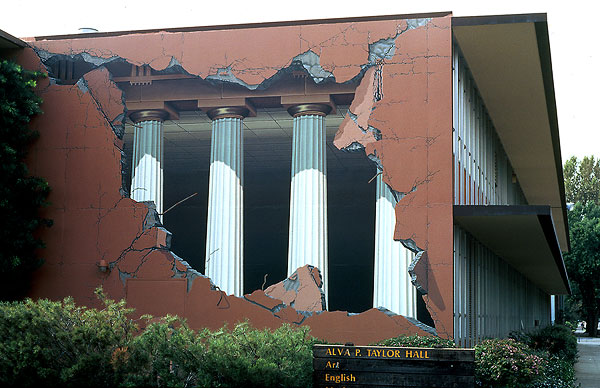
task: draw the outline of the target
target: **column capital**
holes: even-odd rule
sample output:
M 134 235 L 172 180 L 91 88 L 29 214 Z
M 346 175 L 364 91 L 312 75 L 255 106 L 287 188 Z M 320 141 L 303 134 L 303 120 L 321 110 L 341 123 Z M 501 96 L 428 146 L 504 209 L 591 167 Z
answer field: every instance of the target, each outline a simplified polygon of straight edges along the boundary
M 294 117 L 297 117 L 307 115 L 314 115 L 325 116 L 331 112 L 332 108 L 330 105 L 324 104 L 307 103 L 303 104 L 299 104 L 291 106 L 287 109 L 288 113 Z
M 223 118 L 235 118 L 242 119 L 248 116 L 249 112 L 249 109 L 245 107 L 220 107 L 211 109 L 206 112 L 209 118 L 214 121 L 215 120 Z
M 133 122 L 137 123 L 145 121 L 157 121 L 164 122 L 169 116 L 169 112 L 165 110 L 159 109 L 146 109 L 144 110 L 137 110 L 130 113 L 129 116 Z

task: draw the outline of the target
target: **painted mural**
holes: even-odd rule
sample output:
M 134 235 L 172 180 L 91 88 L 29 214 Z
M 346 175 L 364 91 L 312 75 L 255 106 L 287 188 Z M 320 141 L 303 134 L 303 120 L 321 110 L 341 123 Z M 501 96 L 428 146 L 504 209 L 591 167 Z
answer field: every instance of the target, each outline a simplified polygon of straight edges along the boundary
M 42 233 L 47 246 L 43 253 L 46 263 L 35 275 L 31 296 L 57 299 L 72 294 L 79 303 L 95 305 L 94 289 L 100 285 L 113 298 L 124 298 L 141 314 L 176 314 L 186 317 L 191 327 L 216 327 L 246 319 L 258 327 L 276 327 L 284 323 L 310 326 L 315 336 L 335 342 L 365 344 L 402 334 L 432 334 L 448 338 L 453 337 L 451 57 L 452 47 L 450 16 L 432 18 L 310 22 L 285 25 L 192 29 L 29 40 L 30 47 L 19 54 L 18 61 L 28 68 L 47 71 L 52 63 L 62 59 L 75 60 L 84 65 L 83 76 L 66 85 L 54 74 L 39 84 L 44 113 L 32 123 L 41 135 L 28 158 L 32 173 L 47 178 L 52 190 L 45 216 L 54 220 L 54 226 Z M 148 67 L 157 72 L 176 72 L 191 77 L 238 85 L 249 93 L 266 87 L 281 70 L 300 65 L 316 84 L 358 84 L 350 106 L 333 142 L 337 148 L 366 153 L 381 169 L 383 180 L 397 194 L 395 238 L 416 254 L 410 272 L 434 322 L 434 329 L 402 316 L 374 309 L 356 315 L 341 311 L 323 311 L 319 289 L 323 286 L 318 268 L 301 267 L 289 278 L 306 286 L 302 292 L 291 292 L 282 283 L 239 297 L 228 295 L 169 249 L 171 234 L 161 225 L 151 204 L 132 201 L 123 189 L 123 133 L 127 113 L 125 92 L 119 88 L 108 68 L 111 62 Z M 108 264 L 107 271 L 99 271 L 100 262 Z

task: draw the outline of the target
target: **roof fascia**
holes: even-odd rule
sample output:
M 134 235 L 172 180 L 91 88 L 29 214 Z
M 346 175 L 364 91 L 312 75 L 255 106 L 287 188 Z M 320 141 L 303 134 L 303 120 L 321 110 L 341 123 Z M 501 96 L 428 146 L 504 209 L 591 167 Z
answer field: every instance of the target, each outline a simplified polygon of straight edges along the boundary
M 570 251 L 570 235 L 568 231 L 568 220 L 566 208 L 566 204 L 563 169 L 558 124 L 557 111 L 555 94 L 549 37 L 547 22 L 545 21 L 535 22 L 535 29 L 537 41 L 546 100 L 547 109 L 555 160 L 556 169 L 558 177 L 562 211 L 566 226 L 567 251 Z
M 23 48 L 27 47 L 27 43 L 18 38 L 17 38 L 6 32 L 2 30 L 0 30 L 0 41 L 7 44 L 13 47 L 6 47 L 9 48 Z
M 246 29 L 276 27 L 280 27 L 306 25 L 331 24 L 357 22 L 367 22 L 406 19 L 431 18 L 436 18 L 450 16 L 452 13 L 449 11 L 445 12 L 406 14 L 380 15 L 376 16 L 352 17 L 302 20 L 292 21 L 269 22 L 238 24 L 171 28 L 138 30 L 107 32 L 88 33 L 46 36 L 40 36 L 32 38 L 35 40 L 51 40 L 74 39 L 118 36 L 136 34 L 145 34 L 163 32 L 194 32 L 203 31 L 226 30 Z
M 534 13 L 532 14 L 519 14 L 499 15 L 477 16 L 452 17 L 452 26 L 475 26 L 501 24 L 522 23 L 535 23 L 540 22 L 547 23 L 547 13 Z

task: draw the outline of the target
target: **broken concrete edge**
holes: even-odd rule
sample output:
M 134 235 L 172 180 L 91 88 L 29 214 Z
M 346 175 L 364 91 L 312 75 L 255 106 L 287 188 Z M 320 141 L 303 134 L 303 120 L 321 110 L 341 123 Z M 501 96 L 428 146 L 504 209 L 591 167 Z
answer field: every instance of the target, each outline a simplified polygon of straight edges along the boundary
M 409 322 L 418 328 L 432 335 L 437 337 L 438 335 L 436 329 L 432 327 L 421 322 L 414 318 L 398 314 L 395 313 L 391 311 L 384 307 L 378 307 L 377 309 L 390 317 L 398 316 L 399 315 L 403 317 Z
M 325 294 L 323 290 L 323 281 L 320 271 L 317 267 L 310 265 L 305 265 L 296 269 L 292 274 L 282 281 L 269 286 L 264 292 L 264 294 L 279 300 L 298 311 L 307 311 L 316 312 L 326 310 Z
M 96 106 L 96 109 L 99 111 L 110 126 L 117 139 L 122 142 L 115 141 L 115 147 L 119 150 L 121 157 L 121 182 L 120 193 L 124 198 L 129 196 L 127 190 L 128 184 L 126 177 L 125 167 L 128 163 L 127 156 L 124 151 L 122 141 L 125 134 L 125 124 L 127 117 L 127 112 L 125 94 L 121 91 L 120 99 L 122 108 L 122 112 L 111 119 L 104 111 L 102 104 L 93 88 L 91 88 L 88 82 L 87 75 L 102 69 L 106 70 L 108 77 L 108 82 L 117 89 L 120 89 L 113 79 L 112 74 L 103 64 L 83 74 L 75 84 L 83 94 L 89 93 Z M 50 74 L 50 67 L 44 64 L 40 56 L 40 61 L 46 70 L 46 74 Z M 58 79 L 51 77 L 51 83 L 56 84 Z
M 299 325 L 307 318 L 317 314 L 317 315 L 325 311 L 316 311 L 318 312 L 298 310 L 293 307 L 294 306 L 289 306 L 279 299 L 271 297 L 272 296 L 266 294 L 261 290 L 256 290 L 250 294 L 244 294 L 243 299 L 255 305 L 265 309 L 271 312 L 276 316 L 279 317 L 278 313 L 283 309 L 290 307 L 294 309 L 297 313 L 302 315 L 304 318 L 296 323 Z M 267 299 L 273 303 L 270 304 L 257 300 L 260 298 L 269 298 Z M 258 292 L 260 295 L 257 299 L 257 294 Z
M 170 62 L 166 67 L 161 69 L 152 67 L 150 63 L 136 63 L 128 59 L 117 56 L 113 56 L 106 58 L 90 54 L 84 51 L 70 54 L 58 53 L 53 53 L 33 45 L 32 48 L 41 60 L 49 74 L 54 75 L 51 70 L 50 65 L 55 61 L 65 60 L 82 61 L 94 66 L 88 72 L 93 71 L 96 69 L 112 62 L 121 61 L 136 66 L 148 66 L 153 70 L 160 74 L 169 74 L 175 73 L 188 75 L 209 81 L 216 81 L 232 83 L 242 86 L 250 90 L 255 90 L 267 86 L 269 82 L 273 77 L 277 77 L 277 73 L 271 77 L 264 79 L 260 84 L 248 84 L 233 74 L 232 65 L 225 67 L 217 67 L 213 74 L 208 74 L 203 78 L 198 74 L 194 74 L 187 71 L 175 57 L 171 56 Z M 332 73 L 322 68 L 320 64 L 320 56 L 310 49 L 305 52 L 299 54 L 288 62 L 288 67 L 278 70 L 290 69 L 299 65 L 309 74 L 315 83 L 320 83 L 326 80 L 333 80 L 335 83 L 335 78 Z M 58 83 L 60 78 L 50 76 L 51 83 Z M 85 92 L 87 92 L 85 85 L 77 85 Z
M 252 295 L 257 292 L 263 292 L 261 290 L 257 290 L 252 293 L 243 295 L 243 299 L 251 303 L 267 310 L 273 313 L 278 313 L 281 309 L 286 307 L 286 304 L 280 300 L 272 297 L 263 293 L 262 296 L 269 298 L 273 300 L 273 307 L 268 307 L 268 305 L 264 304 L 252 299 Z
M 321 272 L 319 268 L 314 266 L 309 266 L 311 276 L 313 280 L 321 292 L 321 306 L 322 311 L 327 311 L 327 304 L 326 297 L 325 293 L 323 289 L 323 278 L 321 274 Z M 315 276 L 315 271 L 317 271 L 317 274 L 318 280 Z
M 420 329 L 433 335 L 434 336 L 438 337 L 438 335 L 436 329 L 421 322 L 413 318 L 409 317 L 405 317 L 408 321 Z
M 420 293 L 424 295 L 428 293 L 428 287 L 427 264 L 426 259 L 427 255 L 425 250 L 417 246 L 416 242 L 411 238 L 399 240 L 404 247 L 415 253 L 415 257 L 411 261 L 408 268 L 408 273 L 412 283 Z M 406 193 L 395 191 L 391 185 L 386 182 L 384 182 L 393 194 L 396 200 L 396 205 L 409 194 L 417 190 L 415 185 L 410 192 Z M 383 164 L 381 160 L 378 156 L 375 149 L 374 152 L 366 156 L 377 165 L 378 173 L 383 173 Z M 425 256 L 425 259 L 421 259 Z
M 85 78 L 86 77 L 81 77 L 76 83 L 75 85 L 85 94 L 85 93 L 89 93 L 89 89 L 87 81 Z
M 136 241 L 146 232 L 154 228 L 166 235 L 165 244 L 146 248 L 147 252 L 145 256 L 156 250 L 166 250 L 173 259 L 173 261 L 171 269 L 173 273 L 172 278 L 185 278 L 187 281 L 187 293 L 191 291 L 194 281 L 198 276 L 209 280 L 211 286 L 211 290 L 219 290 L 218 286 L 214 284 L 210 278 L 202 274 L 193 268 L 189 263 L 178 256 L 170 250 L 170 243 L 172 234 L 164 227 L 156 210 L 156 207 L 153 201 L 138 202 L 145 205 L 147 210 L 142 226 L 142 233 L 135 238 L 130 245 L 117 260 L 113 261 L 109 264 L 111 270 L 116 266 L 118 270 L 120 279 L 125 287 L 128 278 L 137 278 L 136 273 L 143 264 L 142 261 L 134 272 L 123 271 L 118 267 L 118 263 L 124 258 L 129 251 L 132 251 Z M 261 292 L 264 296 L 278 302 L 276 306 L 272 308 L 266 306 L 251 299 L 247 295 L 237 297 L 266 309 L 275 314 L 287 307 L 295 307 L 286 305 L 283 301 L 272 297 L 261 290 L 255 290 Z M 315 284 L 320 289 L 321 301 L 323 309 L 325 311 L 325 297 L 322 287 L 322 281 L 320 275 L 320 271 L 317 267 L 306 265 L 308 271 Z M 292 290 L 297 291 L 300 286 L 298 279 L 298 269 L 292 275 L 280 282 L 287 291 Z M 294 310 L 306 318 L 313 315 L 312 311 Z M 315 279 L 314 271 L 316 269 L 319 279 Z M 178 269 L 178 263 L 186 269 L 184 270 Z
M 268 311 L 281 323 L 288 323 L 298 327 L 304 324 L 311 326 L 311 323 L 305 321 L 309 318 L 323 314 L 334 314 L 332 317 L 341 313 L 347 317 L 356 317 L 366 314 L 375 309 L 370 309 L 362 313 L 352 313 L 340 311 L 333 312 L 321 311 L 314 312 L 297 310 L 279 300 L 266 295 L 263 290 L 256 290 L 254 293 L 260 294 L 260 296 L 273 302 L 271 307 L 268 303 L 262 303 L 256 298 L 252 298 L 247 295 L 240 297 L 225 294 L 207 277 L 195 270 L 185 261 L 172 252 L 164 249 L 160 249 L 167 252 L 173 260 L 171 270 L 173 273 L 172 278 L 186 278 L 187 282 L 187 292 L 189 293 L 195 279 L 200 277 L 208 280 L 208 284 L 204 283 L 203 287 L 208 286 L 207 290 L 220 292 L 223 298 L 234 298 L 244 301 Z M 139 267 L 134 272 L 126 272 L 119 270 L 119 277 L 125 288 L 127 280 L 131 278 L 137 278 L 136 274 L 142 265 L 144 265 L 144 260 L 142 259 Z M 410 322 L 415 328 L 427 333 L 434 335 L 429 327 Z M 390 312 L 385 315 L 392 319 L 396 314 Z M 402 335 L 402 331 L 398 331 L 396 335 Z M 317 268 L 312 267 L 311 273 Z M 409 329 L 408 332 L 415 332 Z M 398 323 L 395 319 L 391 320 Z
M 350 152 L 355 152 L 360 151 L 365 149 L 364 145 L 356 141 L 354 141 L 348 146 L 342 148 L 341 151 Z
M 193 283 L 196 278 L 204 278 L 209 280 L 211 288 L 211 290 L 216 290 L 217 288 L 214 284 L 211 279 L 196 270 L 186 261 L 181 258 L 171 251 L 168 251 L 173 258 L 173 265 L 172 269 L 173 273 L 173 278 L 184 278 L 187 280 L 186 291 L 189 293 L 192 289 Z M 179 263 L 185 267 L 185 271 L 182 271 L 177 268 L 177 263 Z
M 153 70 L 162 74 L 173 73 L 179 73 L 202 78 L 200 74 L 189 73 L 174 55 L 165 68 L 153 68 L 151 64 L 133 61 L 129 58 L 125 58 L 115 55 L 105 57 L 91 54 L 86 51 L 74 52 L 69 54 L 61 53 L 54 53 L 41 48 L 32 43 L 30 46 L 38 56 L 49 74 L 53 75 L 49 63 L 60 60 L 80 60 L 93 66 L 88 72 L 110 63 L 119 61 L 138 66 L 148 66 Z M 406 31 L 424 26 L 432 20 L 431 18 L 421 18 L 419 19 L 405 19 L 406 25 L 402 30 L 397 25 L 395 33 L 372 43 L 368 43 L 368 54 L 366 63 L 361 65 L 361 71 L 347 82 L 354 81 L 361 78 L 369 67 L 380 65 L 386 60 L 393 58 L 396 49 L 395 40 Z M 320 66 L 320 55 L 316 53 L 311 48 L 290 59 L 287 66 L 278 70 L 292 69 L 300 65 L 308 74 L 316 84 L 326 81 L 336 82 L 334 74 Z M 267 86 L 269 82 L 277 73 L 257 84 L 249 84 L 233 74 L 232 64 L 226 67 L 218 67 L 214 70 L 214 74 L 207 74 L 203 80 L 228 82 L 240 85 L 250 90 L 254 90 Z M 56 82 L 59 78 L 51 76 L 51 82 Z M 77 85 L 85 92 L 85 85 Z M 112 120 L 108 122 L 112 125 Z
M 396 34 L 388 38 L 383 38 L 369 45 L 369 64 L 376 64 L 387 59 L 392 59 L 395 53 L 396 46 L 395 42 L 398 37 L 399 36 L 407 31 L 421 27 L 423 27 L 431 21 L 431 18 L 419 18 L 415 19 L 406 19 L 406 27 L 401 30 L 397 30 Z
M 173 272 L 172 278 L 185 278 L 187 281 L 187 293 L 191 290 L 195 278 L 200 277 L 208 278 L 191 267 L 189 263 L 182 259 L 170 250 L 172 234 L 167 229 L 163 227 L 156 209 L 154 202 L 150 201 L 139 202 L 146 206 L 147 211 L 141 227 L 141 233 L 135 236 L 128 248 L 122 251 L 120 257 L 108 263 L 111 271 L 116 267 L 121 281 L 126 287 L 127 279 L 132 278 L 137 278 L 137 273 L 144 264 L 144 259 L 155 251 L 167 251 L 173 260 L 171 271 Z M 139 264 L 134 271 L 124 271 L 119 267 L 119 263 L 124 260 L 128 253 L 135 251 L 146 251 Z M 157 233 L 157 239 L 154 246 L 147 247 L 140 249 L 133 248 L 137 241 L 146 233 L 151 229 L 155 229 Z M 210 279 L 211 289 L 218 289 Z M 180 270 L 176 264 L 180 264 L 185 270 Z M 160 238 L 161 234 L 164 238 Z
M 154 227 L 162 227 L 163 225 L 160 219 L 160 216 L 157 211 L 155 203 L 152 201 L 142 201 L 137 203 L 142 203 L 146 206 L 148 210 L 143 222 L 142 229 L 144 231 L 148 230 Z
M 352 105 L 345 115 L 353 121 L 358 129 L 364 134 L 370 134 L 375 142 L 382 139 L 382 134 L 381 130 L 369 124 L 369 118 L 364 117 L 368 112 L 368 117 L 376 109 L 375 104 L 383 99 L 382 77 L 382 73 L 385 61 L 393 59 L 396 49 L 396 41 L 400 35 L 407 31 L 424 26 L 431 21 L 431 17 L 422 19 L 408 19 L 406 26 L 402 29 L 397 29 L 396 34 L 387 38 L 383 38 L 373 43 L 369 43 L 369 54 L 367 64 L 363 65 L 363 76 L 369 75 L 369 77 L 363 77 L 357 89 L 362 93 L 368 93 L 372 86 L 372 97 L 365 103 L 361 103 L 357 106 Z M 334 141 L 334 143 L 338 149 L 351 152 L 363 149 L 366 145 L 356 141 L 352 142 L 347 146 L 339 145 Z M 375 68 L 374 72 L 366 73 L 370 68 Z M 364 110 L 365 112 L 358 112 L 356 109 Z
M 377 151 L 375 150 L 374 149 L 373 153 L 368 154 L 367 157 L 376 165 L 378 173 L 383 171 L 383 165 L 381 160 L 377 154 Z
M 405 240 L 400 240 L 405 247 L 415 253 L 415 255 L 408 267 L 408 273 L 411 279 L 411 282 L 422 295 L 428 294 L 427 256 L 427 253 L 416 246 L 415 242 L 411 239 L 407 239 Z
M 285 291 L 297 291 L 300 285 L 299 278 L 297 271 L 294 272 L 294 273 L 283 280 L 282 284 Z
M 297 310 L 282 301 L 267 294 L 262 290 L 256 290 L 251 294 L 247 294 L 241 297 L 231 295 L 227 295 L 228 298 L 234 297 L 243 300 L 270 312 L 276 317 L 281 320 L 298 326 L 302 325 L 307 318 L 329 312 L 325 310 L 319 311 L 311 311 Z M 211 279 L 195 270 L 185 261 L 172 252 L 168 252 L 174 257 L 173 270 L 174 274 L 173 278 L 180 278 L 184 277 L 187 279 L 188 293 L 190 290 L 195 278 L 201 277 L 209 280 L 211 290 L 216 291 L 219 289 L 214 284 Z M 432 335 L 437 336 L 435 329 L 412 318 L 404 317 L 417 328 Z M 384 312 L 388 317 L 393 317 L 399 315 L 380 307 L 378 310 Z M 348 317 L 359 316 L 364 313 L 341 312 Z M 185 267 L 185 271 L 179 270 L 175 262 L 176 261 Z M 319 268 L 312 266 L 304 266 L 309 269 L 311 273 Z M 259 298 L 267 298 L 272 304 L 261 302 Z M 296 313 L 297 319 L 286 319 Z M 259 293 L 260 297 L 253 296 Z M 334 313 L 339 313 L 342 311 L 337 311 Z M 128 275 L 125 279 L 130 277 Z
M 427 310 L 428 311 L 433 322 L 436 322 L 438 326 L 437 325 L 436 330 L 443 333 L 447 333 L 447 335 L 446 339 L 454 340 L 452 339 L 454 339 L 451 333 L 446 328 L 442 320 L 439 319 L 435 309 L 430 308 L 430 303 L 429 296 L 427 295 L 423 295 L 422 297 L 425 303 Z
M 125 132 L 125 119 L 127 116 L 126 104 L 124 94 L 121 90 L 121 104 L 123 109 L 121 113 L 112 118 L 107 115 L 103 108 L 103 105 L 93 87 L 90 87 L 88 80 L 88 76 L 94 72 L 104 70 L 108 76 L 107 81 L 114 87 L 120 90 L 114 81 L 112 75 L 104 65 L 102 65 L 89 71 L 82 75 L 75 84 L 84 94 L 89 93 L 96 106 L 97 109 L 104 118 L 109 124 L 114 133 L 120 141 L 122 140 Z
M 383 69 L 386 60 L 392 59 L 395 53 L 397 37 L 404 32 L 428 24 L 430 19 L 408 21 L 405 29 L 397 32 L 395 36 L 386 39 L 382 39 L 369 46 L 369 64 L 375 66 L 375 70 L 371 72 L 368 78 L 363 78 L 357 89 L 357 93 L 363 93 L 355 96 L 353 103 L 347 113 L 347 117 L 351 119 L 363 134 L 370 130 L 375 142 L 381 140 L 382 134 L 380 130 L 369 125 L 369 120 L 372 113 L 377 107 L 376 103 L 384 98 L 381 82 Z M 427 255 L 424 249 L 418 247 L 413 239 L 400 240 L 404 246 L 416 254 L 409 265 L 408 272 L 412 283 L 423 296 L 428 293 Z M 418 186 L 431 180 L 429 175 L 414 184 L 409 192 L 400 192 L 391 185 L 388 179 L 383 180 L 394 196 L 396 201 L 396 206 L 409 194 L 417 190 Z M 356 140 L 349 144 L 340 146 L 334 141 L 335 146 L 345 151 L 355 151 L 366 148 L 367 145 Z M 385 169 L 382 161 L 376 150 L 366 156 L 376 164 L 378 173 L 384 173 Z M 337 140 L 342 130 L 338 129 L 335 139 Z M 354 101 L 360 101 L 355 109 Z M 364 95 L 373 93 L 371 97 Z M 429 304 L 426 309 L 431 310 Z M 357 109 L 361 111 L 352 111 Z
M 365 129 L 358 121 L 358 115 L 353 112 L 349 109 L 346 114 L 357 126 L 364 134 L 371 134 L 376 142 L 382 139 L 381 130 L 369 124 Z M 348 149 L 354 144 L 359 142 L 353 142 L 350 146 L 342 147 L 341 150 L 351 151 L 353 148 Z

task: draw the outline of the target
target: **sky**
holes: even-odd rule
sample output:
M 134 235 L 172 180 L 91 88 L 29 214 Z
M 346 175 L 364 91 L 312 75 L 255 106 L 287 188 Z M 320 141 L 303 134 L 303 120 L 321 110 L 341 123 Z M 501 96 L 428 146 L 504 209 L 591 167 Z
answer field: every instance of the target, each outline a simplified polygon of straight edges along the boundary
M 404 0 L 357 1 L 353 0 L 252 0 L 202 1 L 106 0 L 98 1 L 70 0 L 42 1 L 38 0 L 22 1 L 5 0 L 0 8 L 0 29 L 17 37 L 25 37 L 77 33 L 79 28 L 91 27 L 103 32 L 178 27 L 348 17 L 450 11 L 456 16 L 494 15 L 524 13 L 547 13 L 562 155 L 563 162 L 572 156 L 580 158 L 591 155 L 600 158 L 600 124 L 597 118 L 600 111 L 600 30 L 590 18 L 600 7 L 595 0 L 548 1 L 530 0 L 475 1 L 469 0 L 441 1 L 437 0 L 408 2 Z

